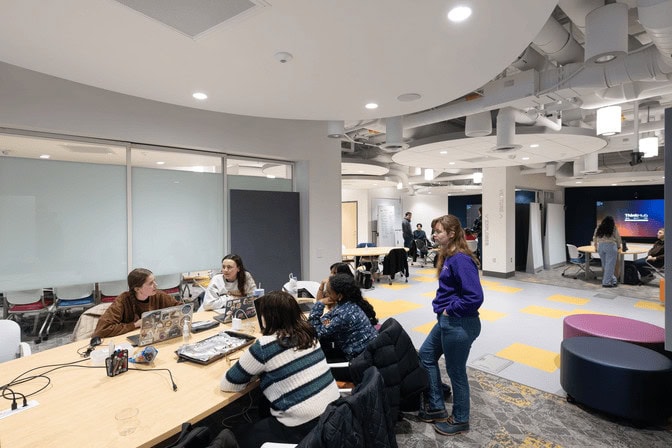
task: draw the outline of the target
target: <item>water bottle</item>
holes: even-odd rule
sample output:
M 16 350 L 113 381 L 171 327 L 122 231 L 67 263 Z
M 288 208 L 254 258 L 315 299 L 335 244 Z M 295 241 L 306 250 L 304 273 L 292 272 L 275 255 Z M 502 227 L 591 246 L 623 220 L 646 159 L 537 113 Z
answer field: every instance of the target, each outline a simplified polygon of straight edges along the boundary
M 183 327 L 182 332 L 183 341 L 184 345 L 189 344 L 191 338 L 190 323 L 188 318 L 185 318 Z

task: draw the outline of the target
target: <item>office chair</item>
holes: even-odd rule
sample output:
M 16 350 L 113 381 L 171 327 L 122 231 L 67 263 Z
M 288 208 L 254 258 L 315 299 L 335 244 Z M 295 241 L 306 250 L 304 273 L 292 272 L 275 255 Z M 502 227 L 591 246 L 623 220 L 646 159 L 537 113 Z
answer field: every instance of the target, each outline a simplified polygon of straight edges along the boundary
M 103 303 L 109 303 L 114 302 L 117 297 L 124 292 L 128 290 L 127 280 L 117 280 L 119 281 L 101 282 L 99 283 L 100 301 Z
M 422 261 L 423 268 L 427 262 L 427 256 L 429 251 L 427 241 L 426 239 L 415 239 L 413 245 L 414 243 L 414 252 L 412 256 L 412 264 L 416 262 L 419 257 Z
M 579 273 L 583 272 L 585 276 L 585 270 L 584 266 L 585 260 L 585 254 L 581 254 L 578 250 L 577 246 L 570 244 L 566 244 L 566 245 L 570 259 L 569 260 L 569 264 L 562 273 L 563 278 L 564 277 L 569 275 L 566 275 L 566 271 L 574 267 L 578 268 L 572 277 L 577 280 Z
M 383 260 L 383 271 L 381 276 L 388 276 L 389 285 L 393 284 L 391 283 L 397 273 L 400 273 L 403 278 L 404 276 L 406 284 L 408 282 L 409 272 L 407 256 L 406 250 L 403 248 L 395 248 L 390 250 Z M 380 281 L 380 277 L 378 277 L 378 281 Z
M 49 314 L 49 307 L 54 303 L 50 300 L 45 300 L 43 289 L 32 289 L 34 290 L 8 291 L 4 292 L 5 306 L 7 310 L 8 318 L 17 321 L 25 316 L 35 316 L 33 327 L 32 334 L 37 334 L 37 327 L 41 316 Z
M 49 336 L 49 332 L 55 318 L 58 317 L 61 324 L 64 320 L 64 314 L 74 309 L 80 309 L 85 310 L 95 305 L 94 290 L 93 284 L 81 284 L 54 288 L 54 302 L 49 308 L 49 312 L 41 328 L 35 343 L 39 343 L 43 340 L 47 340 Z
M 156 276 L 155 279 L 157 285 L 157 289 L 175 297 L 178 300 L 182 300 L 181 293 L 182 275 L 178 273 L 179 274 L 172 274 Z
M 26 343 L 21 341 L 21 330 L 19 324 L 14 321 L 6 319 L 2 319 L 0 322 L 0 338 L 3 342 L 0 346 L 0 362 L 2 362 L 17 358 L 31 355 L 31 351 L 30 346 Z

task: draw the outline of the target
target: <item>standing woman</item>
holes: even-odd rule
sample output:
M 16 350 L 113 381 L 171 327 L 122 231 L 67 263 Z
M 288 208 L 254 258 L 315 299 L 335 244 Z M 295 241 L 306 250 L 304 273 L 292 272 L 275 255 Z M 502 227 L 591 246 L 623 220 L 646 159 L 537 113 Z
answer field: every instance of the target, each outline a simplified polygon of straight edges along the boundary
M 621 246 L 622 242 L 614 221 L 613 217 L 607 215 L 601 222 L 595 230 L 593 240 L 597 251 L 600 257 L 603 269 L 602 286 L 608 288 L 617 287 L 617 279 L 614 274 L 616 263 L 618 256 L 618 250 Z
M 222 267 L 221 274 L 214 275 L 204 293 L 203 304 L 199 311 L 205 311 L 223 308 L 230 297 L 248 296 L 253 294 L 256 287 L 255 281 L 252 276 L 245 268 L 241 257 L 234 254 L 228 254 L 222 260 Z
M 424 406 L 417 415 L 421 420 L 434 423 L 435 432 L 445 435 L 454 435 L 469 429 L 470 395 L 466 366 L 467 360 L 473 341 L 480 335 L 481 327 L 478 310 L 484 298 L 478 272 L 478 261 L 467 245 L 464 231 L 458 218 L 452 215 L 446 215 L 433 220 L 434 239 L 439 245 L 438 273 L 439 286 L 432 304 L 437 317 L 437 322 L 420 348 L 419 354 L 421 363 L 428 371 L 430 383 Z M 446 369 L 453 388 L 453 408 L 450 417 L 445 410 L 440 370 L 438 364 L 441 355 L 445 356 Z

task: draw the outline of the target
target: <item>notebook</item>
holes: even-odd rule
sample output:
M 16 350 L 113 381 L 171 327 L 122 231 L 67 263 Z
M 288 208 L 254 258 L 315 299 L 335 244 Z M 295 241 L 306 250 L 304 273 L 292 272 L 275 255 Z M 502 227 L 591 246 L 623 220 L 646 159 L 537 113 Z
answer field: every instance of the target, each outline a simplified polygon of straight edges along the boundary
M 144 346 L 181 336 L 185 320 L 188 319 L 191 323 L 193 312 L 193 304 L 183 304 L 175 306 L 153 311 L 144 312 L 141 317 L 140 333 L 138 335 L 128 336 L 127 339 L 135 346 Z
M 229 298 L 224 307 L 213 311 L 219 314 L 213 318 L 218 321 L 224 323 L 230 323 L 233 317 L 241 319 L 246 319 L 256 315 L 256 311 L 254 303 L 256 298 L 252 295 L 239 297 L 233 297 Z

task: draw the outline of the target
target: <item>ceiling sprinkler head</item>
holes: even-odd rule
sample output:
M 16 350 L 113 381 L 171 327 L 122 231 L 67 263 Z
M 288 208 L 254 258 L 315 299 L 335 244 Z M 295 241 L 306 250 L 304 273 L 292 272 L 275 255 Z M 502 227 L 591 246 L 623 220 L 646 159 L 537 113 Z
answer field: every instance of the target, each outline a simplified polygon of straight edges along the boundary
M 279 62 L 284 64 L 285 63 L 289 62 L 293 59 L 293 55 L 287 52 L 277 52 L 274 56 Z

